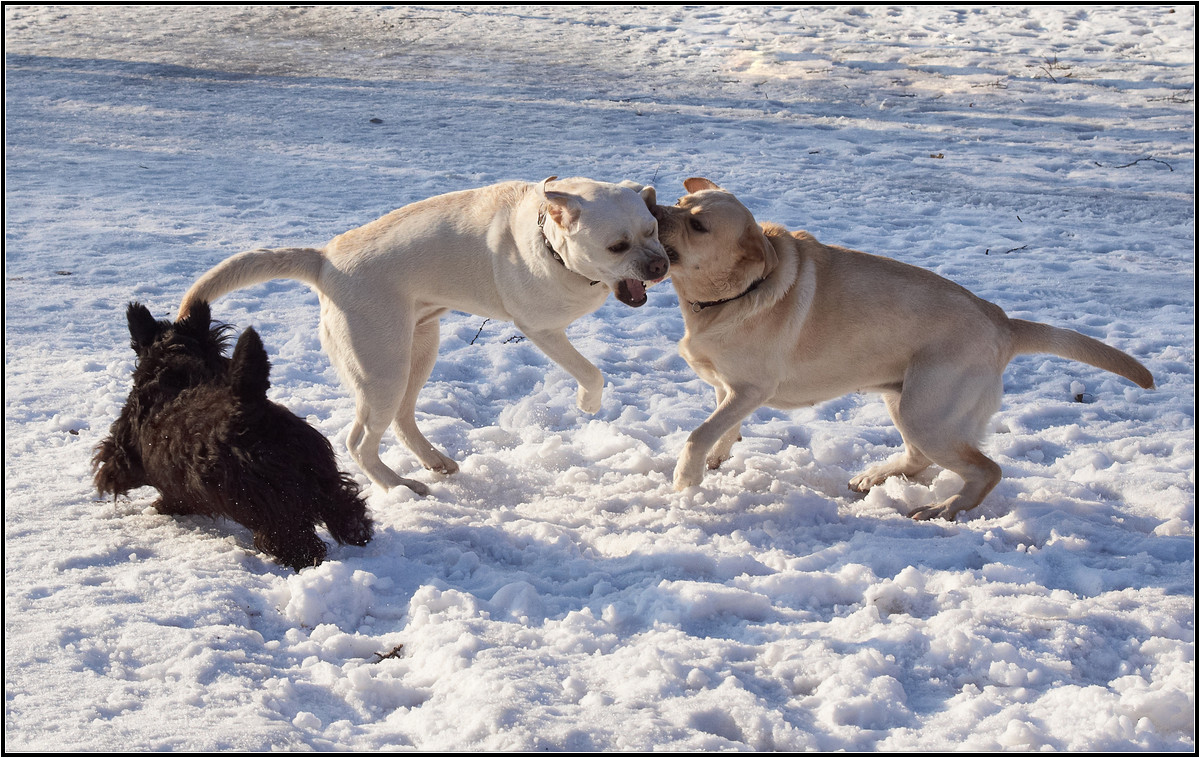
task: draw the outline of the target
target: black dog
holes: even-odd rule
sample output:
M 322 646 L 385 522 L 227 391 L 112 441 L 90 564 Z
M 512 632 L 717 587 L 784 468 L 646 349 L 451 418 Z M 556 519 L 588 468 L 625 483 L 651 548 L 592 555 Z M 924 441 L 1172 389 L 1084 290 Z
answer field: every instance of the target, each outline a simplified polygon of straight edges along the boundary
M 139 357 L 130 394 L 109 435 L 97 448 L 93 461 L 97 490 L 117 496 L 146 484 L 157 489 L 161 496 L 154 506 L 162 513 L 225 516 L 252 530 L 255 546 L 296 570 L 320 563 L 327 553 L 325 543 L 315 534 L 314 524 L 323 522 L 337 542 L 364 546 L 372 537 L 372 524 L 354 481 L 338 469 L 329 440 L 296 415 L 266 398 L 270 365 L 258 334 L 250 327 L 239 337 L 231 359 L 224 356 L 229 326 L 211 323 L 208 303 L 203 303 L 179 322 L 157 321 L 144 306 L 131 302 L 127 311 L 132 347 Z

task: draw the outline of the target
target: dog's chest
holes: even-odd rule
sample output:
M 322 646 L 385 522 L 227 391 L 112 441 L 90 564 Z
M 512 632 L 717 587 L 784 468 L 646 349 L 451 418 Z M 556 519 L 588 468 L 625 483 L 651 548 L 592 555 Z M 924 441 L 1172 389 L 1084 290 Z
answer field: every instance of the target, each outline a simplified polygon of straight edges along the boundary
M 678 346 L 679 353 L 692 368 L 700 378 L 711 385 L 725 384 L 723 367 L 720 365 L 721 351 L 701 334 L 697 335 L 689 331 L 680 342 Z

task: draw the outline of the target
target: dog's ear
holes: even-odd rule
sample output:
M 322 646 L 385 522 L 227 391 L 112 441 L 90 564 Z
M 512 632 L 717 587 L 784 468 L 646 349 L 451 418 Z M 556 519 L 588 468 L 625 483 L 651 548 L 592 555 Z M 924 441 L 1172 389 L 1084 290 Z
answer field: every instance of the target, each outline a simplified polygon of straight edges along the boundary
M 778 253 L 757 223 L 751 222 L 745 228 L 739 240 L 739 252 L 743 260 L 754 262 L 762 261 L 764 265 L 763 276 L 769 274 L 778 264 Z
M 177 322 L 177 327 L 187 332 L 197 334 L 208 333 L 211 320 L 211 309 L 208 302 L 201 300 L 192 304 L 186 316 Z
M 656 205 L 656 192 L 654 186 L 645 186 L 631 180 L 622 180 L 618 185 L 632 189 L 640 195 L 647 206 L 652 212 Z
M 646 186 L 641 189 L 639 193 L 645 203 L 650 211 L 653 212 L 656 207 L 656 192 L 654 186 Z
M 685 189 L 690 193 L 694 193 L 706 190 L 720 190 L 721 188 L 715 183 L 705 178 L 697 177 L 692 177 L 684 180 Z
M 540 186 L 541 193 L 548 202 L 547 211 L 556 224 L 567 231 L 571 231 L 577 223 L 581 213 L 581 209 L 577 200 L 570 194 L 548 190 L 547 183 L 554 180 L 558 177 L 552 176 L 544 180 Z
M 270 365 L 265 349 L 257 332 L 251 327 L 245 330 L 239 338 L 234 349 L 230 367 L 230 381 L 234 393 L 245 399 L 263 399 L 270 385 L 269 378 Z
M 144 350 L 149 347 L 162 332 L 163 325 L 158 322 L 146 307 L 136 302 L 131 302 L 127 309 L 127 318 L 131 339 L 131 347 L 140 354 Z

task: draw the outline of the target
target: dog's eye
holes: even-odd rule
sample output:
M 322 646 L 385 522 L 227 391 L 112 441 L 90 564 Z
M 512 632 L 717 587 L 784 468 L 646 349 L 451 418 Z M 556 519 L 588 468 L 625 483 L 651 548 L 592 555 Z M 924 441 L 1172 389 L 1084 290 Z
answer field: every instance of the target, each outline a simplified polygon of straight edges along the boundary
M 691 228 L 695 231 L 699 233 L 706 233 L 706 229 L 702 223 L 697 219 L 693 217 L 689 221 Z
M 618 254 L 626 252 L 630 249 L 631 245 L 628 241 L 622 241 L 607 248 L 613 253 Z

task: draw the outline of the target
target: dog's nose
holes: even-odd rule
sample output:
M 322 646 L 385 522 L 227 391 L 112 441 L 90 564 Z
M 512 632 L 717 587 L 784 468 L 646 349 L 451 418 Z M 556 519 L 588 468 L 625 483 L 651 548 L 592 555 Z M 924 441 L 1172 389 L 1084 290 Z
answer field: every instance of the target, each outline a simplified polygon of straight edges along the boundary
M 665 276 L 668 270 L 669 265 L 667 257 L 652 259 L 647 267 L 647 273 L 651 279 L 659 279 Z

